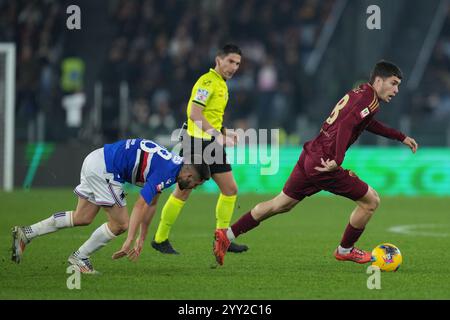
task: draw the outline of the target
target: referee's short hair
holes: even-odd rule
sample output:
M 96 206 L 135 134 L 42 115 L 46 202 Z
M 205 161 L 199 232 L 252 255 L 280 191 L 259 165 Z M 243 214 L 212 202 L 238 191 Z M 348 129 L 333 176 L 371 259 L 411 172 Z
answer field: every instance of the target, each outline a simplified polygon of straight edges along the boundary
M 225 45 L 218 51 L 217 56 L 224 57 L 222 56 L 226 56 L 229 54 L 237 54 L 241 56 L 242 56 L 242 52 L 240 48 L 236 45 L 231 43 L 229 43 Z

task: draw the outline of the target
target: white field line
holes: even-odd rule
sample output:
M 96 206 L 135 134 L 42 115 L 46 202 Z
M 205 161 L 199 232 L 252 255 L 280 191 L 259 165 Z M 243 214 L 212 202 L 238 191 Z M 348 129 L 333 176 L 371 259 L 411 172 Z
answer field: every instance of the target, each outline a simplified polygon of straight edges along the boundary
M 450 237 L 450 225 L 430 224 L 412 224 L 410 225 L 400 225 L 391 227 L 387 230 L 390 232 L 407 235 L 421 236 L 432 237 Z M 441 232 L 443 231 L 449 231 L 447 232 Z

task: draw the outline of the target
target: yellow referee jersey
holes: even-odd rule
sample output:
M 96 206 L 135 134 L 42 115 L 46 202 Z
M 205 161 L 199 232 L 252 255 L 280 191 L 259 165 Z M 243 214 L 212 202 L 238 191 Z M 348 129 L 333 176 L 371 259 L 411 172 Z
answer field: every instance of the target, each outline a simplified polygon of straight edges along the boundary
M 211 140 L 211 135 L 206 133 L 191 120 L 189 116 L 192 102 L 204 107 L 202 113 L 206 119 L 216 130 L 220 131 L 222 127 L 223 117 L 228 100 L 228 88 L 226 82 L 219 73 L 217 73 L 214 69 L 210 69 L 210 71 L 199 78 L 195 84 L 192 90 L 191 96 L 189 100 L 187 109 L 188 121 L 188 127 L 187 131 L 190 136 L 207 140 Z

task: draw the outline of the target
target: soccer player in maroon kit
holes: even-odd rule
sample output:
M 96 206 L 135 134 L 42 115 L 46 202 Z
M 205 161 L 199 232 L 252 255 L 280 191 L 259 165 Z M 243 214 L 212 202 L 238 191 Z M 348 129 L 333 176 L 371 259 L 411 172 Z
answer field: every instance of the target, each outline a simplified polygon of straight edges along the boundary
M 276 214 L 288 212 L 306 197 L 323 190 L 348 198 L 356 202 L 357 206 L 353 211 L 340 243 L 334 253 L 336 259 L 342 261 L 352 261 L 358 263 L 366 263 L 371 261 L 371 253 L 353 247 L 363 232 L 366 225 L 379 205 L 380 199 L 376 191 L 350 171 L 341 167 L 346 151 L 357 139 L 364 130 L 401 142 L 406 145 L 415 153 L 418 147 L 415 140 L 394 129 L 388 127 L 374 119 L 375 114 L 379 111 L 379 100 L 388 103 L 398 92 L 402 77 L 402 72 L 395 64 L 385 61 L 381 61 L 376 64 L 371 73 L 369 82 L 361 85 L 357 88 L 348 92 L 337 104 L 322 126 L 319 135 L 313 140 L 306 142 L 299 158 L 281 193 L 271 200 L 257 204 L 253 209 L 245 214 L 229 228 L 216 230 L 213 252 L 218 263 L 222 266 L 230 241 L 258 226 L 260 222 Z

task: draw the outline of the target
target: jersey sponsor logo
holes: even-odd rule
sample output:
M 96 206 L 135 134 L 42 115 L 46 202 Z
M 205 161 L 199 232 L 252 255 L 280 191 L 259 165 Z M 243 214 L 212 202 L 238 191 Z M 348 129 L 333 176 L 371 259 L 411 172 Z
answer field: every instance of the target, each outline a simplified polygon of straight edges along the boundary
M 202 84 L 205 86 L 209 86 L 210 85 L 212 81 L 210 80 L 204 80 Z
M 370 112 L 368 108 L 363 109 L 360 113 L 360 115 L 362 119 L 366 117 L 366 116 L 370 114 Z
M 205 89 L 198 89 L 195 97 L 194 100 L 205 103 L 207 100 L 209 95 L 209 91 Z
M 162 191 L 165 187 L 165 186 L 164 182 L 162 182 L 156 186 L 156 189 L 158 193 L 162 192 Z

